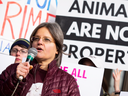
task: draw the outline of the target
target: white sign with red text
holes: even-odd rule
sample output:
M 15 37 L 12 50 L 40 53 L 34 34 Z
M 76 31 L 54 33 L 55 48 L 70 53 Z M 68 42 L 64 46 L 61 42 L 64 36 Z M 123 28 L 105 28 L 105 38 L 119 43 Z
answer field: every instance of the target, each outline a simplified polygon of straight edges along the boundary
M 18 38 L 25 38 L 29 40 L 29 38 L 32 32 L 37 25 L 43 22 L 53 22 L 55 21 L 56 13 L 57 4 L 57 0 L 0 0 L 0 10 L 1 8 L 0 15 L 0 36 L 8 39 L 9 40 L 4 40 L 5 42 L 10 40 L 14 40 Z M 0 52 L 4 53 L 5 52 L 1 51 Z M 2 47 L 4 47 L 3 45 Z

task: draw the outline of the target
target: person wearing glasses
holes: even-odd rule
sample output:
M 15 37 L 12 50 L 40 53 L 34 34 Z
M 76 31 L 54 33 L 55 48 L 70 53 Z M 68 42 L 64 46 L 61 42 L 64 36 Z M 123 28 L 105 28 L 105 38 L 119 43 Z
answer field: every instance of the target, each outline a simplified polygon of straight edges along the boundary
M 33 47 L 37 49 L 37 55 L 30 63 L 28 62 L 12 65 L 11 67 L 6 69 L 0 76 L 0 96 L 12 96 L 10 95 L 14 92 L 15 88 L 17 88 L 14 94 L 14 96 L 80 96 L 78 85 L 74 77 L 68 73 L 59 68 L 59 67 L 61 64 L 62 57 L 63 51 L 63 44 L 64 36 L 62 31 L 60 27 L 57 23 L 53 22 L 54 23 L 47 23 L 45 22 L 40 24 L 35 28 L 30 37 L 30 48 Z M 18 88 L 16 85 L 18 84 L 16 84 L 18 80 L 19 76 L 23 76 L 23 80 L 19 83 Z M 29 71 L 30 66 L 31 65 L 34 67 L 30 70 Z
M 26 58 L 28 54 L 28 50 L 30 42 L 26 39 L 22 38 L 18 38 L 20 39 L 16 39 L 13 43 L 10 49 L 9 55 L 10 53 L 11 56 L 15 56 L 16 58 L 14 63 L 21 63 L 23 58 Z

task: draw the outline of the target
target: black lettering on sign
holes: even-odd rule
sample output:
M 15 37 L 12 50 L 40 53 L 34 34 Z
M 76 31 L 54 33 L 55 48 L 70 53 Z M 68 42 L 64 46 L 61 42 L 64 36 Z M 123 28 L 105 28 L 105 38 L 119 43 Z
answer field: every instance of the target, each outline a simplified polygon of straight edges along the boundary
M 105 48 L 97 47 L 93 48 L 90 46 L 83 46 L 83 47 L 79 49 L 80 51 L 78 51 L 78 48 L 80 47 L 78 46 L 74 44 L 75 45 L 72 44 L 68 46 L 69 45 L 64 44 L 65 47 L 66 45 L 66 50 L 63 52 L 67 52 L 66 53 L 71 55 L 69 56 L 68 54 L 67 57 L 70 58 L 78 59 L 78 57 L 82 57 L 80 58 L 91 55 L 100 56 L 104 56 L 104 62 L 111 63 L 119 64 L 117 63 L 121 64 L 119 63 L 124 64 L 125 64 L 127 63 L 123 60 L 124 58 L 127 54 L 128 53 L 122 50 L 119 50 L 111 48 L 103 49 Z M 79 53 L 77 52 L 81 52 Z
M 107 4 L 104 2 L 100 2 L 92 1 L 91 4 L 88 4 L 88 1 L 83 1 L 83 3 L 81 6 L 78 1 L 79 0 L 74 0 L 74 1 L 70 8 L 68 12 L 77 11 L 79 13 L 87 14 L 85 13 L 88 12 L 93 15 L 104 15 L 105 13 L 106 16 L 109 15 L 113 17 L 124 16 L 122 17 L 127 18 L 127 12 L 124 4 L 122 4 L 118 5 L 118 7 L 117 6 L 116 3 L 113 3 Z M 117 7 L 117 8 L 115 10 L 115 7 Z M 83 10 L 80 10 L 81 9 Z
M 56 21 L 61 27 L 64 33 L 64 38 L 70 40 L 84 41 L 100 43 L 107 44 L 120 45 L 127 46 L 128 42 L 128 23 L 124 22 L 110 21 L 94 19 L 79 18 L 71 17 L 57 16 Z

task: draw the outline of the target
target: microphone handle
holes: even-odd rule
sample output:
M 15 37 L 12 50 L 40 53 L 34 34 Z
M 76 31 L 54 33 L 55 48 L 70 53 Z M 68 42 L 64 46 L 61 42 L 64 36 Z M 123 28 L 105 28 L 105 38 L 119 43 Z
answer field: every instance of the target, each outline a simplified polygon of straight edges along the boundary
M 19 76 L 18 80 L 19 78 L 19 81 L 21 81 L 23 80 L 23 76 Z M 32 60 L 27 58 L 26 62 L 30 62 Z
M 19 76 L 18 80 L 19 79 L 21 82 L 23 80 L 23 76 Z M 26 62 L 30 62 L 31 60 L 31 58 L 27 58 Z

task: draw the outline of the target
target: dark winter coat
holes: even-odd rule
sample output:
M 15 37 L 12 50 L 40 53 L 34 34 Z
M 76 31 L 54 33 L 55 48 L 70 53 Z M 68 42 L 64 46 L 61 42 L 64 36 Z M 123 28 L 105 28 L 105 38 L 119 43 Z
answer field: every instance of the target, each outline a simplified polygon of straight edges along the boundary
M 66 72 L 57 67 L 56 62 L 57 61 L 52 61 L 49 65 L 48 70 L 46 76 L 44 80 L 42 91 L 42 95 L 40 96 L 80 96 L 79 90 L 75 78 Z M 11 96 L 12 93 L 15 88 L 16 85 L 18 81 L 16 77 L 16 68 L 18 64 L 12 64 L 5 69 L 0 76 L 0 96 Z M 37 64 L 36 60 L 34 60 L 29 64 L 33 65 L 34 68 L 31 70 L 30 71 L 26 78 L 23 79 L 20 83 L 14 95 L 15 96 L 26 96 L 33 82 L 34 78 L 34 76 L 35 68 Z

